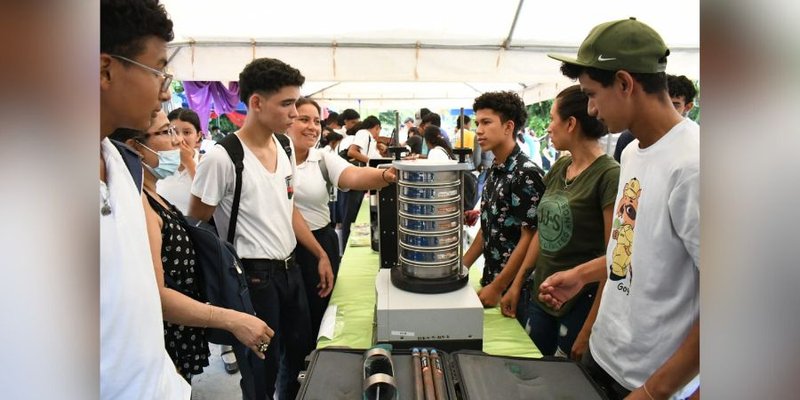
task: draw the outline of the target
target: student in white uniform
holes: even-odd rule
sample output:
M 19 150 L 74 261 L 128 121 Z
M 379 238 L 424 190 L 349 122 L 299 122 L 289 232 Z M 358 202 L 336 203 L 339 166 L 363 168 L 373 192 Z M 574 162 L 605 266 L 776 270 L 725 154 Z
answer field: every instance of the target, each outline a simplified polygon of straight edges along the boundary
M 295 187 L 295 203 L 315 237 L 325 250 L 331 262 L 335 279 L 338 272 L 340 262 L 338 238 L 331 222 L 327 206 L 331 191 L 338 189 L 345 191 L 352 189 L 359 190 L 379 189 L 388 185 L 395 180 L 395 168 L 383 169 L 353 166 L 338 155 L 312 147 L 320 134 L 320 107 L 315 101 L 307 98 L 301 98 L 296 103 L 298 116 L 287 132 L 295 146 L 297 165 L 297 183 Z M 322 297 L 315 289 L 319 281 L 316 271 L 317 258 L 300 245 L 295 250 L 297 261 L 303 274 L 310 311 L 313 337 L 316 338 L 321 320 L 329 301 L 329 297 Z M 323 175 L 327 171 L 327 178 Z
M 665 73 L 669 51 L 659 34 L 647 25 L 631 18 L 601 24 L 595 27 L 579 48 L 578 57 L 550 56 L 563 62 L 561 69 L 565 76 L 579 80 L 582 91 L 588 96 L 588 112 L 605 123 L 613 133 L 629 129 L 636 139 L 623 151 L 613 226 L 604 264 L 588 264 L 551 275 L 540 287 L 539 299 L 559 308 L 586 283 L 603 280 L 605 285 L 583 362 L 594 379 L 614 398 L 683 399 L 695 391 L 699 382 L 699 262 L 700 240 L 699 183 L 699 125 L 679 115 L 670 101 Z
M 439 126 L 433 125 L 428 125 L 425 129 L 423 135 L 426 144 L 429 150 L 428 151 L 427 160 L 454 160 L 455 158 L 450 145 L 441 134 Z
M 100 291 L 100 399 L 190 399 L 191 387 L 177 372 L 165 349 L 161 305 L 149 248 L 143 205 L 145 201 L 126 164 L 125 159 L 138 161 L 131 150 L 119 150 L 107 137 L 119 128 L 146 130 L 163 103 L 170 98 L 169 87 L 172 77 L 163 71 L 167 64 L 166 45 L 173 37 L 172 24 L 163 7 L 153 0 L 135 2 L 112 0 L 101 1 L 100 87 L 100 269 L 99 273 Z M 141 177 L 141 165 L 136 162 L 134 173 Z M 120 151 L 130 151 L 132 156 L 124 159 Z
M 295 377 L 304 366 L 304 360 L 313 348 L 307 298 L 302 275 L 295 261 L 294 250 L 298 242 L 318 257 L 319 295 L 325 297 L 332 291 L 333 275 L 328 255 L 315 239 L 294 203 L 295 158 L 287 154 L 277 135 L 289 128 L 297 116 L 295 103 L 300 96 L 299 91 L 305 79 L 298 70 L 276 59 L 260 58 L 247 65 L 239 75 L 240 97 L 249 107 L 243 127 L 227 140 L 239 140 L 244 154 L 240 202 L 233 243 L 243 263 L 255 311 L 275 332 L 264 362 L 255 364 L 256 371 L 263 370 L 254 378 L 256 399 L 272 397 L 276 389 L 282 399 L 294 399 L 300 386 Z M 207 222 L 213 215 L 220 237 L 227 237 L 233 201 L 236 171 L 231 158 L 223 146 L 216 146 L 201 160 L 192 188 L 190 215 Z M 240 370 L 245 361 L 237 354 Z M 249 389 L 249 382 L 243 382 L 243 389 Z
M 377 139 L 381 129 L 381 124 L 379 119 L 374 116 L 369 116 L 351 129 L 356 131 L 352 144 L 349 145 L 347 155 L 359 165 L 362 166 L 368 165 L 369 159 L 381 157 L 378 148 L 378 143 Z M 342 217 L 341 234 L 342 240 L 341 245 L 343 254 L 349 239 L 351 225 L 355 222 L 366 192 L 361 190 L 352 190 L 344 195 L 345 201 Z

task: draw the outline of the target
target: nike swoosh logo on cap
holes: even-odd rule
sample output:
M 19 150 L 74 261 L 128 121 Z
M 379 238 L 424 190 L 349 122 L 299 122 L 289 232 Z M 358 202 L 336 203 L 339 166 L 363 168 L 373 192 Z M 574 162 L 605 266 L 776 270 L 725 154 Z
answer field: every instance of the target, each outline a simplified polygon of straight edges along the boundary
M 616 60 L 616 58 L 608 58 L 604 57 L 601 55 L 599 55 L 597 59 L 597 60 L 602 62 L 603 61 L 607 61 Z

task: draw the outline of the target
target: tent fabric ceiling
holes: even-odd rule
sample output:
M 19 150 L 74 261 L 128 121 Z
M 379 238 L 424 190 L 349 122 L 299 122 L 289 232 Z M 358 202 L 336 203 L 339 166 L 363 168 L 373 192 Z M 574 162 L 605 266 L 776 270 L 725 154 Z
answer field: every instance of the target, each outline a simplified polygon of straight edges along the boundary
M 308 78 L 301 92 L 326 102 L 349 107 L 360 100 L 360 105 L 400 107 L 439 104 L 470 107 L 473 99 L 483 91 L 512 90 L 519 92 L 528 103 L 550 98 L 572 82 L 560 75 L 558 62 L 547 57 L 547 53 L 574 54 L 591 27 L 604 21 L 634 16 L 658 30 L 671 50 L 667 72 L 699 79 L 699 0 L 676 0 L 661 8 L 639 0 L 547 2 L 501 0 L 492 2 L 477 0 L 442 1 L 406 0 L 400 3 L 350 0 L 289 2 L 272 2 L 255 0 L 201 1 L 161 0 L 174 22 L 175 39 L 170 45 L 170 68 L 177 79 L 235 81 L 244 65 L 258 56 L 278 58 L 299 69 Z

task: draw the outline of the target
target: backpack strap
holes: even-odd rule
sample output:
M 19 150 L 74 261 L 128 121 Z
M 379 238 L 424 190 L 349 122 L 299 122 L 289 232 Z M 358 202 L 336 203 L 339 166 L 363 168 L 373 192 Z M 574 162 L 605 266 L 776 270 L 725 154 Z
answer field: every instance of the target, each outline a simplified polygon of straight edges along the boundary
M 296 172 L 296 161 L 293 155 L 290 139 L 284 134 L 275 133 L 274 135 L 277 139 L 287 156 L 289 160 L 291 168 L 292 176 L 291 180 L 291 184 L 293 187 L 293 182 Z
M 138 153 L 127 145 L 121 142 L 109 138 L 111 142 L 117 149 L 121 155 L 131 175 L 140 195 L 142 193 L 143 179 L 143 169 L 141 159 Z
M 326 188 L 329 196 L 333 196 L 333 185 L 328 174 L 328 171 L 325 159 L 325 154 L 320 151 L 320 159 L 318 163 L 321 172 L 324 179 L 326 183 Z
M 225 149 L 233 162 L 235 169 L 235 184 L 233 201 L 231 209 L 230 221 L 228 231 L 227 242 L 233 244 L 241 196 L 243 164 L 244 153 L 241 141 L 236 134 L 229 134 L 217 143 Z

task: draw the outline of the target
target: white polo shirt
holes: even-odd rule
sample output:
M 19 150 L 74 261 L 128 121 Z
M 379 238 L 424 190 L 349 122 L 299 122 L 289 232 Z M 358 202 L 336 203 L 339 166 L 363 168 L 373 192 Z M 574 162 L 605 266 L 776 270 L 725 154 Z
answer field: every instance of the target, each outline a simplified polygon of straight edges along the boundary
M 356 133 L 355 138 L 352 144 L 357 145 L 360 149 L 360 153 L 367 156 L 370 159 L 381 158 L 381 156 L 377 149 L 377 141 L 373 138 L 371 132 L 365 129 L 361 129 Z
M 290 186 L 293 192 L 294 181 L 292 174 L 294 157 L 290 160 L 274 134 L 272 138 L 276 147 L 277 167 L 274 173 L 268 171 L 243 141 L 242 144 L 244 151 L 241 194 L 234 245 L 240 258 L 253 258 L 281 260 L 289 256 L 297 244 L 292 225 L 292 218 L 294 195 L 290 198 L 288 194 Z M 218 232 L 223 239 L 227 236 L 235 184 L 235 169 L 233 163 L 226 150 L 221 146 L 214 146 L 203 158 L 198 166 L 191 192 L 205 204 L 216 207 L 214 218 Z
M 295 190 L 296 206 L 303 216 L 310 229 L 313 231 L 324 227 L 330 223 L 330 212 L 328 206 L 329 197 L 327 191 L 327 185 L 321 171 L 320 164 L 324 160 L 330 182 L 338 187 L 339 178 L 346 168 L 351 167 L 356 168 L 336 154 L 311 147 L 306 161 L 298 165 L 296 172 L 297 177 Z M 339 189 L 345 192 L 349 189 Z
M 101 141 L 101 152 L 106 164 L 106 183 L 100 182 L 100 208 L 107 201 L 111 209 L 110 215 L 100 215 L 100 399 L 190 399 L 191 387 L 178 373 L 165 348 L 161 304 L 150 251 L 141 196 L 119 152 L 107 138 Z

